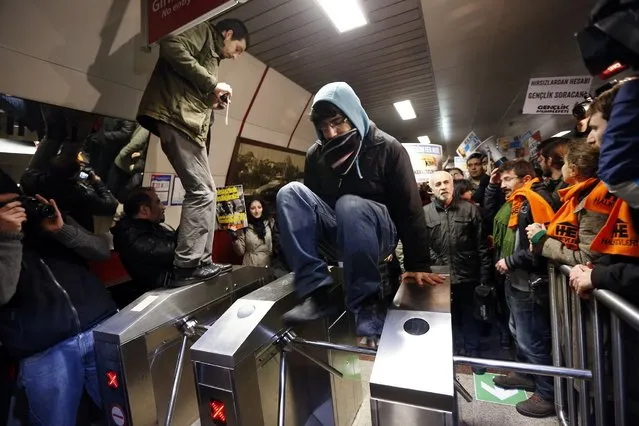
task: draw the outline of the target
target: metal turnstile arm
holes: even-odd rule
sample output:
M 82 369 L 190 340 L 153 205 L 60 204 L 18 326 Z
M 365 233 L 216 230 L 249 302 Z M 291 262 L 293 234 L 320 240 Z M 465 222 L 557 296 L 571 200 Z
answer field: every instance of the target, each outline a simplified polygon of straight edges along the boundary
M 454 387 L 457 392 L 469 403 L 473 400 L 472 396 L 463 386 L 458 380 L 456 377 L 454 380 Z
M 179 386 L 181 378 L 181 374 L 186 350 L 189 336 L 185 334 L 182 339 L 181 346 L 178 356 L 176 364 L 175 374 L 168 406 L 165 423 L 165 426 L 170 426 L 172 421 L 173 416 L 178 393 Z
M 285 426 L 285 410 L 286 388 L 286 377 L 287 355 L 287 349 L 283 347 L 280 353 L 279 385 L 278 404 L 278 426 Z

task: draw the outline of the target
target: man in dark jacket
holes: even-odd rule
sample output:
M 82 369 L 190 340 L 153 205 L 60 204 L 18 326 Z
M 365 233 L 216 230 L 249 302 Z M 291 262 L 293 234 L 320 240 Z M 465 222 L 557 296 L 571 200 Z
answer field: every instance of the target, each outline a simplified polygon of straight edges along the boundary
M 480 206 L 484 205 L 485 190 L 489 183 L 489 177 L 486 172 L 483 161 L 486 156 L 478 152 L 476 152 L 469 156 L 467 162 L 467 166 L 471 182 L 473 186 L 473 201 Z
M 3 349 L 12 359 L 20 362 L 19 384 L 24 388 L 29 404 L 30 416 L 33 424 L 42 424 L 42 418 L 50 425 L 73 425 L 84 388 L 97 405 L 102 406 L 97 377 L 92 329 L 117 311 L 115 305 L 102 283 L 88 269 L 87 260 L 103 260 L 109 257 L 108 241 L 88 232 L 69 218 L 63 218 L 54 201 L 40 198 L 41 204 L 48 204 L 55 214 L 51 217 L 43 219 L 14 200 L 17 186 L 0 188 L 0 201 L 5 204 L 0 210 L 0 252 L 2 256 L 0 280 L 0 339 Z
M 403 241 L 405 272 L 403 278 L 415 280 L 419 286 L 443 283 L 443 277 L 430 273 L 429 245 L 421 202 L 408 154 L 397 140 L 377 128 L 369 119 L 354 91 L 345 82 L 326 84 L 314 97 L 311 119 L 316 128 L 319 140 L 307 151 L 304 184 L 292 182 L 281 189 L 277 196 L 278 218 L 282 248 L 288 262 L 294 270 L 297 293 L 305 301 L 287 313 L 283 319 L 291 323 L 308 321 L 330 315 L 335 310 L 328 299 L 328 289 L 332 282 L 327 266 L 318 253 L 318 244 L 336 251 L 343 264 L 348 308 L 356 314 L 358 336 L 374 337 L 380 335 L 385 317 L 384 312 L 377 302 L 381 278 L 378 264 L 395 250 L 398 237 Z
M 124 203 L 124 215 L 111 230 L 114 237 L 114 247 L 127 271 L 135 283 L 135 291 L 138 296 L 145 292 L 164 285 L 173 265 L 174 252 L 177 240 L 175 231 L 163 225 L 165 208 L 154 189 L 149 187 L 136 188 Z
M 499 187 L 496 181 L 500 182 L 501 189 L 506 196 L 506 202 L 495 215 L 494 224 L 494 243 L 499 259 L 496 265 L 497 271 L 506 276 L 505 283 L 506 300 L 510 311 L 510 328 L 516 343 L 518 361 L 542 365 L 551 365 L 550 317 L 547 266 L 544 260 L 534 256 L 530 250 L 525 227 L 533 223 L 548 223 L 553 216 L 552 199 L 544 184 L 534 178 L 535 172 L 531 163 L 523 160 L 508 161 L 492 174 L 491 182 L 486 191 L 486 209 L 491 210 L 496 209 Z M 506 376 L 499 376 L 494 379 L 495 384 L 503 388 L 514 388 L 525 389 L 534 393 L 531 398 L 517 404 L 516 409 L 521 414 L 533 417 L 543 417 L 555 415 L 553 378 L 545 376 L 526 376 L 516 373 L 512 373 Z
M 211 174 L 206 146 L 213 109 L 226 109 L 233 91 L 228 84 L 218 81 L 219 66 L 222 59 L 236 59 L 248 46 L 248 32 L 244 24 L 237 19 L 225 19 L 216 24 L 206 21 L 176 36 L 167 36 L 160 41 L 160 56 L 141 100 L 138 112 L 138 120 L 141 125 L 160 138 L 162 149 L 181 181 L 186 193 L 182 209 L 173 273 L 176 285 L 186 284 L 189 280 L 210 278 L 219 274 L 223 269 L 230 270 L 230 265 L 224 267 L 212 263 L 212 252 L 215 223 L 216 201 L 215 185 Z
M 453 177 L 447 172 L 439 171 L 430 176 L 430 187 L 433 191 L 434 201 L 423 208 L 429 233 L 429 239 L 431 246 L 431 255 L 434 265 L 449 265 L 452 288 L 452 314 L 454 323 L 460 327 L 463 338 L 463 346 L 467 356 L 476 357 L 480 356 L 480 344 L 481 322 L 475 319 L 473 307 L 475 287 L 479 284 L 488 284 L 492 265 L 489 251 L 488 242 L 479 208 L 470 202 L 454 197 Z M 477 369 L 477 374 L 482 371 Z

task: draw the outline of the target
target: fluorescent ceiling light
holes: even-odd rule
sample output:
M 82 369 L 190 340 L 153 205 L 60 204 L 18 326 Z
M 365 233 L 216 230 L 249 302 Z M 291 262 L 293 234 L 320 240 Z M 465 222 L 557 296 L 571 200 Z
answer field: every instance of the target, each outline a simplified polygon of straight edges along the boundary
M 565 130 L 567 131 L 562 131 L 552 136 L 553 137 L 561 137 L 566 135 L 570 133 L 572 131 L 570 130 Z
M 336 27 L 340 34 L 365 25 L 368 23 L 363 11 L 359 4 L 359 0 L 318 0 L 320 5 Z
M 420 143 L 426 144 L 430 144 L 430 140 L 428 136 L 424 135 L 426 136 L 420 136 L 417 138 Z
M 403 101 L 394 103 L 394 106 L 402 119 L 404 120 L 408 120 L 416 118 L 416 115 L 410 100 Z

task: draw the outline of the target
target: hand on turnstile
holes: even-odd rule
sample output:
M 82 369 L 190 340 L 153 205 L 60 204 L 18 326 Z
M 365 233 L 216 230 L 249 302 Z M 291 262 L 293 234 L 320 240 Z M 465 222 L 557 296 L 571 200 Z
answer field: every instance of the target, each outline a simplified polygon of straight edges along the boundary
M 444 283 L 447 277 L 446 275 L 424 272 L 405 272 L 401 277 L 402 283 L 407 282 L 413 282 L 417 284 L 421 287 L 423 287 L 426 285 L 436 286 Z

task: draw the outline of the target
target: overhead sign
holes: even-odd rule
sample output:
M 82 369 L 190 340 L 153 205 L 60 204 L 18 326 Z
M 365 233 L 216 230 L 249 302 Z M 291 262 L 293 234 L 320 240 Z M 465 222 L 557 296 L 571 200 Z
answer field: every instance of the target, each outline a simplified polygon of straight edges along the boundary
M 248 0 L 146 0 L 147 41 L 149 45 L 156 42 L 161 38 L 169 34 L 177 34 L 189 28 L 224 12 L 237 4 L 246 2 Z
M 471 131 L 459 146 L 456 151 L 458 155 L 465 159 L 469 154 L 473 153 L 480 144 L 481 144 L 481 140 L 475 133 Z
M 588 96 L 592 81 L 592 76 L 572 76 L 570 77 L 534 78 L 530 80 L 523 109 L 523 114 L 560 114 L 571 115 L 575 103 L 583 101 L 585 96 Z
M 431 174 L 439 169 L 442 160 L 443 150 L 441 145 L 416 143 L 404 143 L 403 145 L 409 155 L 417 183 L 427 182 Z

